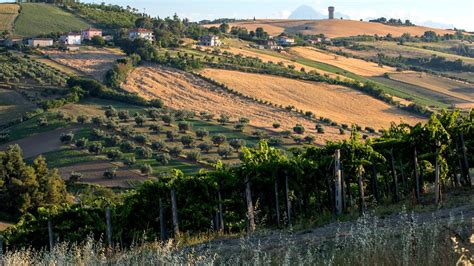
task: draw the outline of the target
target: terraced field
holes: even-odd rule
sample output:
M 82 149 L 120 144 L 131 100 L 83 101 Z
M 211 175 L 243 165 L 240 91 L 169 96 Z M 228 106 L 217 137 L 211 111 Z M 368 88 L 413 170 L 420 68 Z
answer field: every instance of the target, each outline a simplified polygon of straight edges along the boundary
M 13 29 L 15 19 L 18 15 L 20 6 L 16 4 L 9 4 L 3 3 L 1 4 L 0 5 L 0 31 L 12 31 Z
M 329 85 L 322 83 L 304 82 L 290 79 L 271 76 L 238 72 L 234 71 L 207 69 L 201 72 L 206 76 L 224 84 L 246 95 L 249 95 L 278 104 L 287 105 L 292 105 L 299 109 L 310 111 L 316 114 L 317 117 L 321 116 L 330 118 L 339 123 L 351 124 L 355 123 L 364 126 L 368 126 L 376 128 L 387 127 L 393 122 L 398 122 L 402 120 L 408 123 L 415 123 L 421 120 L 405 112 L 397 109 L 383 102 L 349 88 Z

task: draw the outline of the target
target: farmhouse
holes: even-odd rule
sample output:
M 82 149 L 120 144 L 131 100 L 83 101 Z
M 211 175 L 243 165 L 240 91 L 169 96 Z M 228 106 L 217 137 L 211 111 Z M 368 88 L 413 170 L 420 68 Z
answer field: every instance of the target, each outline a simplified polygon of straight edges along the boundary
M 206 35 L 208 36 L 203 36 L 200 38 L 200 42 L 199 44 L 203 46 L 219 46 L 222 44 L 218 36 L 212 35 Z
M 281 36 L 277 38 L 277 43 L 282 46 L 290 46 L 295 44 L 295 40 L 296 39 L 285 36 Z
M 147 29 L 141 28 L 137 28 L 135 29 L 131 29 L 129 32 L 129 39 L 133 41 L 133 40 L 138 39 L 143 39 L 149 41 L 154 41 L 154 36 L 153 31 Z
M 49 47 L 53 45 L 53 39 L 49 38 L 32 38 L 28 40 L 28 46 L 35 47 Z
M 315 38 L 307 40 L 307 43 L 311 44 L 315 45 L 313 44 L 324 43 L 331 43 L 331 39 L 326 37 L 317 37 L 319 38 Z
M 93 40 L 91 39 L 95 36 L 102 36 L 102 30 L 93 28 L 89 28 L 82 31 L 82 38 L 85 40 Z
M 60 42 L 65 44 L 68 45 L 79 45 L 81 44 L 82 36 L 80 33 L 71 32 L 64 35 L 60 36 Z
M 279 45 L 273 40 L 258 40 L 257 43 L 259 49 L 263 49 L 278 50 L 283 50 L 283 47 Z

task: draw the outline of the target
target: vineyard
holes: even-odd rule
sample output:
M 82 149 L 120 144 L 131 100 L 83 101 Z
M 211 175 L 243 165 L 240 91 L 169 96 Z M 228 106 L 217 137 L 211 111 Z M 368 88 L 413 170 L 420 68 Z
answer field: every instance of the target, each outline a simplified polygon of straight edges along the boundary
M 0 4 L 0 31 L 11 31 L 13 28 L 13 24 L 15 19 L 18 15 L 19 11 L 19 5 L 15 4 Z

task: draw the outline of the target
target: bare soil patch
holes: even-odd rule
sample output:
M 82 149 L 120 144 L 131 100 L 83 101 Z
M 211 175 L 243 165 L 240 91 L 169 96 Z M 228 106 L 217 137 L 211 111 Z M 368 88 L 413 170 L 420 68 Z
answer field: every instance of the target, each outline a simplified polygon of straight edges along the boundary
M 83 176 L 80 182 L 93 184 L 100 185 L 106 187 L 112 187 L 129 188 L 133 187 L 133 184 L 140 183 L 146 180 L 148 177 L 143 176 L 135 171 L 129 169 L 120 164 L 110 163 L 112 162 L 104 160 L 102 161 L 96 161 L 84 163 L 63 167 L 58 169 L 60 174 L 63 179 L 67 180 L 72 172 L 75 172 L 83 174 Z M 116 174 L 117 174 L 116 178 L 112 179 L 108 179 L 103 177 L 103 175 L 106 170 L 113 168 L 117 168 Z
M 58 63 L 71 68 L 75 69 L 100 81 L 104 79 L 106 72 L 113 67 L 117 59 L 121 58 L 125 55 L 114 49 L 100 48 L 89 48 L 87 49 L 80 49 L 79 51 L 65 52 L 54 50 L 43 50 L 43 53 L 47 54 L 49 58 Z
M 0 150 L 7 150 L 9 146 L 17 144 L 22 148 L 23 154 L 25 158 L 32 158 L 37 156 L 41 154 L 60 149 L 62 144 L 59 139 L 62 133 L 74 132 L 78 130 L 78 128 L 64 128 L 51 131 L 47 132 L 38 134 L 33 136 L 18 140 L 13 141 L 2 145 L 0 145 Z
M 243 117 L 250 118 L 250 125 L 259 128 L 273 131 L 272 123 L 277 122 L 281 123 L 281 130 L 291 130 L 298 123 L 303 125 L 306 129 L 308 134 L 312 134 L 316 136 L 316 143 L 323 144 L 328 140 L 336 140 L 348 137 L 339 134 L 338 129 L 327 127 L 325 135 L 316 134 L 314 123 L 306 119 L 295 114 L 291 114 L 282 109 L 263 104 L 260 104 L 226 92 L 219 88 L 189 73 L 173 69 L 157 66 L 149 65 L 140 67 L 132 71 L 123 87 L 124 89 L 138 94 L 147 99 L 160 98 L 164 101 L 167 106 L 176 109 L 184 109 L 199 112 L 203 111 L 212 113 L 216 115 L 225 114 L 234 120 Z
M 266 75 L 254 74 L 225 70 L 205 69 L 202 74 L 226 85 L 244 94 L 285 106 L 292 105 L 299 109 L 315 113 L 317 117 L 321 116 L 329 118 L 339 123 L 344 123 L 349 125 L 355 123 L 365 127 L 366 126 L 377 128 L 383 127 L 387 128 L 391 122 L 399 122 L 402 120 L 407 123 L 413 124 L 422 120 L 421 119 L 374 98 L 352 89 L 341 86 L 337 86 L 313 82 L 307 82 Z

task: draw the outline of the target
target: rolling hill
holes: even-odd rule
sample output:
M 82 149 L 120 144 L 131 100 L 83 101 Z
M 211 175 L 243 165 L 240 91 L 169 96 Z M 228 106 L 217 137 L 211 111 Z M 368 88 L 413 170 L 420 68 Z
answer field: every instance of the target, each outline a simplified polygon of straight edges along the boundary
M 19 7 L 19 5 L 15 4 L 0 4 L 0 31 L 11 30 L 13 29 L 13 24 L 15 19 L 18 15 Z
M 35 3 L 26 3 L 21 5 L 21 10 L 20 14 L 15 22 L 15 34 L 22 36 L 33 36 L 46 33 L 55 32 L 60 32 L 77 31 L 91 26 L 90 24 L 71 13 L 69 13 L 54 5 Z
M 384 36 L 390 33 L 394 36 L 400 36 L 404 33 L 409 33 L 413 36 L 418 36 L 423 35 L 424 32 L 431 30 L 439 34 L 454 33 L 452 30 L 435 29 L 421 26 L 391 26 L 378 23 L 350 20 L 289 20 L 267 19 L 261 19 L 263 20 L 249 21 L 250 20 L 230 23 L 230 26 L 238 26 L 247 28 L 249 30 L 254 30 L 259 27 L 263 27 L 270 35 L 278 35 L 284 32 L 289 33 L 297 33 L 297 32 L 310 35 L 323 34 L 329 37 L 344 37 L 362 35 L 376 35 Z M 217 26 L 209 24 L 208 27 Z

